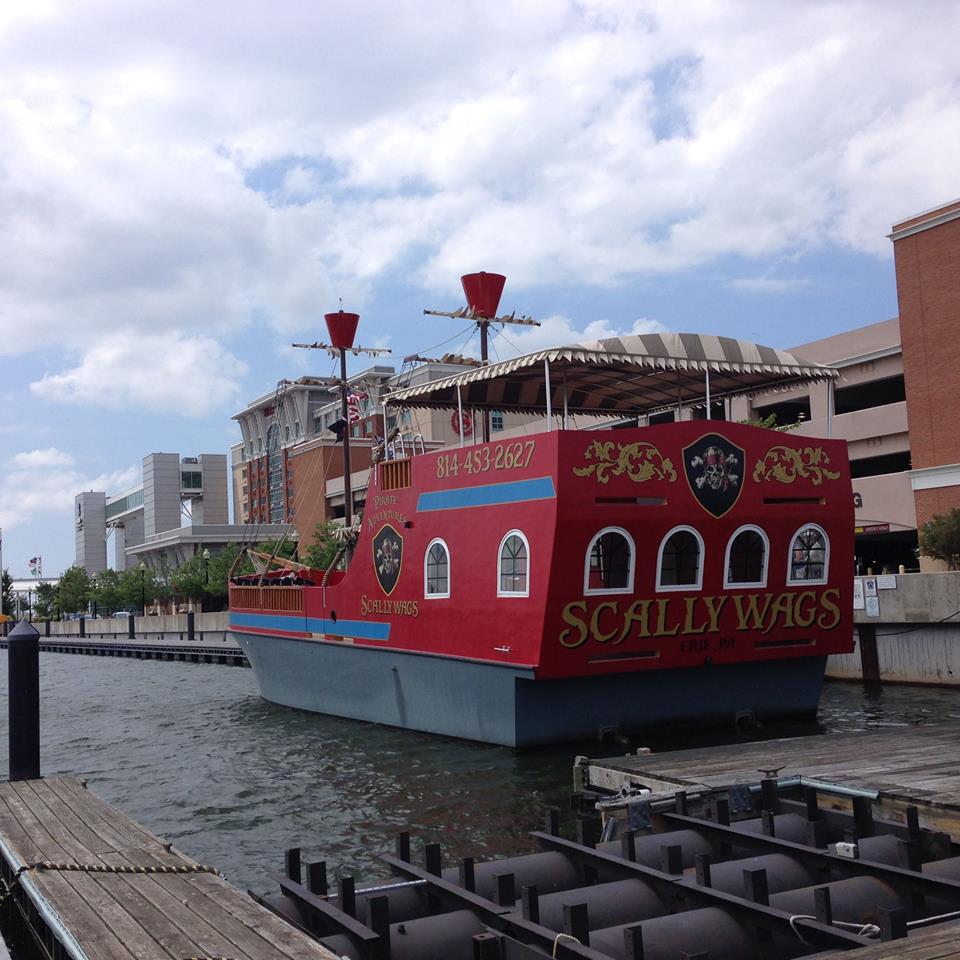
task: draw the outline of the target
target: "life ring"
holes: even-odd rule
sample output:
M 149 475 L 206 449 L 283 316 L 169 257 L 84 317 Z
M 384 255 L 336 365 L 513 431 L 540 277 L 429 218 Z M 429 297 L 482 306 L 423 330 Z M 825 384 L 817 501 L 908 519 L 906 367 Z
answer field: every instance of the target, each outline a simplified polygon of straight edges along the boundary
M 462 417 L 462 435 L 467 436 L 472 435 L 472 417 L 469 411 L 464 411 Z M 456 411 L 452 414 L 451 421 L 452 428 L 459 435 L 461 432 L 461 421 L 460 414 Z

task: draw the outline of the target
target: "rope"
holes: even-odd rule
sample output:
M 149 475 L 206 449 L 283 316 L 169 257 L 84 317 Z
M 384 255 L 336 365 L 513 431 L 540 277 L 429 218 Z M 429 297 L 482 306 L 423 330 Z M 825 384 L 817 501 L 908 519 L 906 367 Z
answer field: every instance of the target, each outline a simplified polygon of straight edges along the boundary
M 871 923 L 860 924 L 833 920 L 831 925 L 839 928 L 853 931 L 858 935 L 867 938 L 877 938 L 881 932 L 879 926 Z M 803 920 L 816 921 L 817 917 L 810 915 L 794 915 L 789 918 L 790 927 L 803 944 L 810 945 L 800 932 L 796 925 L 797 922 Z
M 551 957 L 556 959 L 559 942 L 562 940 L 568 940 L 578 944 L 579 946 L 583 944 L 575 937 L 571 935 L 563 933 L 558 933 L 555 937 Z
M 146 865 L 140 866 L 124 865 L 114 866 L 101 864 L 58 863 L 50 861 L 38 861 L 25 864 L 18 869 L 10 882 L 2 880 L 4 889 L 0 899 L 0 907 L 8 900 L 19 884 L 24 873 L 34 871 L 78 872 L 96 874 L 113 874 L 136 875 L 161 874 L 187 874 L 208 873 L 223 877 L 215 867 L 202 864 L 186 865 Z

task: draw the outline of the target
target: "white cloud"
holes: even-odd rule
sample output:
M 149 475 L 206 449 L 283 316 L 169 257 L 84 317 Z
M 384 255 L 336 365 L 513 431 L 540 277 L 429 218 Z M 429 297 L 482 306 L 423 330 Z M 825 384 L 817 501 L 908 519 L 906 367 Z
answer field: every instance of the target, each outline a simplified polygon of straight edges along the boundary
M 0 123 L 4 132 L 0 218 L 0 354 L 54 345 L 88 353 L 80 368 L 40 381 L 42 390 L 82 400 L 94 393 L 87 363 L 99 369 L 116 329 L 215 336 L 267 321 L 285 332 L 307 328 L 338 294 L 360 308 L 372 285 L 397 270 L 434 290 L 453 290 L 460 272 L 502 268 L 514 289 L 558 282 L 613 285 L 635 277 L 698 266 L 728 254 L 754 258 L 837 245 L 887 256 L 890 222 L 953 197 L 960 154 L 960 112 L 954 39 L 960 26 L 960 6 L 948 0 L 929 0 L 921 17 L 904 4 L 863 0 L 791 4 L 584 0 L 427 5 L 421 2 L 322 4 L 293 0 L 272 11 L 255 4 L 156 4 L 99 0 L 78 4 L 48 1 L 39 15 L 24 7 L 0 18 Z M 104 381 L 105 394 L 168 410 L 168 402 L 131 383 L 116 389 Z
M 246 365 L 224 349 L 214 338 L 203 336 L 189 337 L 179 333 L 137 334 L 131 331 L 116 331 L 107 339 L 86 352 L 79 365 L 62 373 L 47 375 L 29 386 L 33 393 L 47 400 L 94 405 L 118 409 L 141 407 L 156 412 L 170 412 L 192 417 L 204 417 L 212 411 L 236 405 L 240 396 L 238 378 L 246 372 Z
M 811 284 L 808 278 L 777 278 L 766 276 L 755 276 L 734 278 L 727 285 L 735 289 L 761 293 L 787 293 L 806 288 Z
M 643 318 L 637 319 L 628 329 L 618 330 L 606 319 L 590 322 L 582 329 L 577 329 L 570 318 L 560 315 L 553 315 L 542 320 L 540 327 L 505 325 L 504 331 L 497 330 L 491 341 L 491 360 L 504 359 L 533 352 L 550 347 L 635 334 L 668 332 L 668 328 L 657 321 Z
M 53 447 L 15 454 L 11 460 L 12 466 L 16 469 L 38 469 L 71 465 L 74 461 L 72 455 Z
M 64 522 L 68 523 L 75 495 L 80 492 L 90 490 L 104 491 L 109 494 L 118 493 L 141 480 L 141 468 L 131 467 L 113 472 L 90 475 L 71 465 L 67 455 L 47 458 L 46 462 L 29 454 L 21 454 L 14 457 L 0 477 L 0 527 L 7 530 L 29 524 L 42 514 L 65 514 Z M 33 453 L 47 453 L 50 451 L 36 451 Z

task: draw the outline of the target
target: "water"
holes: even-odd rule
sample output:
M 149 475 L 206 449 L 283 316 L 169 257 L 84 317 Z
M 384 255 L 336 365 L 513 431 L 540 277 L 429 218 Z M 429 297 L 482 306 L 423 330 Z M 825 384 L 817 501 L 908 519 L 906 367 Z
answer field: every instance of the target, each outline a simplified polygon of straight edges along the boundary
M 236 886 L 266 892 L 274 888 L 266 871 L 281 869 L 284 849 L 301 845 L 305 859 L 326 859 L 331 877 L 351 871 L 362 881 L 386 874 L 376 857 L 393 849 L 394 835 L 403 828 L 428 841 L 443 841 L 446 857 L 516 854 L 534 849 L 526 833 L 539 825 L 544 805 L 567 806 L 575 753 L 598 756 L 627 750 L 590 744 L 559 746 L 525 753 L 276 708 L 260 700 L 252 670 L 233 667 L 46 654 L 41 655 L 42 774 L 87 778 L 92 790 L 197 860 L 218 866 Z M 818 726 L 767 728 L 754 737 L 903 726 L 960 716 L 960 692 L 923 688 L 889 687 L 872 696 L 856 685 L 827 684 Z M 644 738 L 643 743 L 662 749 L 731 741 L 736 735 L 725 731 Z M 7 771 L 6 656 L 0 656 L 0 771 Z

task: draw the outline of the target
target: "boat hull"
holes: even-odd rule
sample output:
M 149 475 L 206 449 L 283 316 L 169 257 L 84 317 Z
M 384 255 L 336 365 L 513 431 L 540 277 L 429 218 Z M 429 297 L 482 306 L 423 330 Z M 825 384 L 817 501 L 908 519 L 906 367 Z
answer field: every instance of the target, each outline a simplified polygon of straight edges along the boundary
M 826 660 L 824 656 L 547 680 L 535 679 L 531 669 L 342 643 L 236 632 L 231 634 L 244 650 L 256 674 L 263 698 L 281 706 L 460 738 L 517 747 L 590 738 L 600 729 L 618 727 L 627 733 L 671 724 L 729 722 L 745 711 L 762 718 L 815 714 L 818 704 Z

